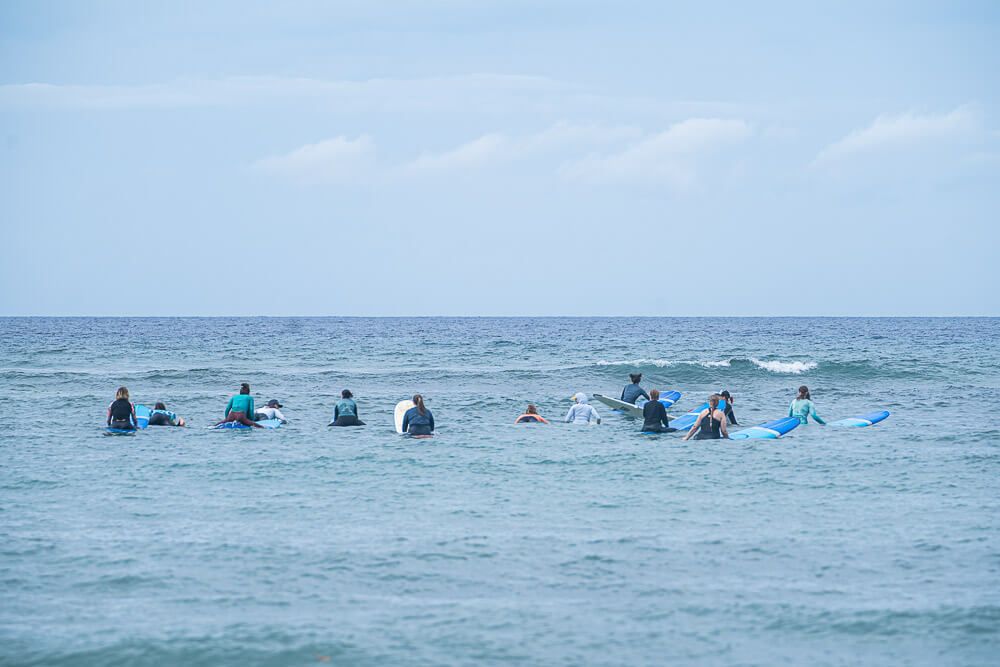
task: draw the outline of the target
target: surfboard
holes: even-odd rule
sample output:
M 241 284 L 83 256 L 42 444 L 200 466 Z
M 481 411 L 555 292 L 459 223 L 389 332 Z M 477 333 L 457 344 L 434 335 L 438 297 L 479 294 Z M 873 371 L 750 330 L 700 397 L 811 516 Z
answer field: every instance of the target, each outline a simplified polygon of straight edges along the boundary
M 707 409 L 710 405 L 706 402 L 677 418 L 670 419 L 670 426 L 679 430 L 688 430 L 693 426 L 702 410 Z M 718 405 L 719 410 L 725 412 L 726 408 L 726 400 L 721 400 Z
M 867 427 L 878 423 L 886 419 L 890 415 L 890 411 L 877 411 L 858 416 L 850 417 L 838 420 L 830 423 L 831 426 L 850 427 Z
M 741 430 L 730 434 L 729 438 L 733 440 L 746 439 L 777 439 L 797 427 L 800 423 L 797 417 L 786 417 L 779 419 L 767 422 L 760 425 Z
M 216 425 L 208 428 L 215 429 L 233 429 L 256 430 L 251 427 L 238 422 L 227 422 Z M 268 419 L 255 422 L 266 429 L 274 429 L 279 428 L 282 424 L 281 420 L 277 419 Z
M 635 405 L 610 397 L 599 394 L 593 394 L 594 399 L 615 410 L 621 411 L 635 417 L 642 417 L 644 402 Z M 681 393 L 676 391 L 663 391 L 658 400 L 668 409 L 673 406 L 676 402 L 681 397 Z
M 146 406 L 140 404 L 135 406 L 135 410 L 138 428 L 143 429 L 147 428 L 151 414 L 151 410 Z
M 394 421 L 396 432 L 402 434 L 403 432 L 402 425 L 405 414 L 407 411 L 415 406 L 412 400 L 403 400 L 396 404 L 394 411 Z

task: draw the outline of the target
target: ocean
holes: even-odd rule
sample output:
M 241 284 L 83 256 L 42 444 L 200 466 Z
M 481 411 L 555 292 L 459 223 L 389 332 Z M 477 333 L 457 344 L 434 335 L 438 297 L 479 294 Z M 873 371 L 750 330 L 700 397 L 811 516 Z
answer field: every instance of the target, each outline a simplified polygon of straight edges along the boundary
M 690 318 L 415 318 L 0 318 L 0 664 L 5 665 L 770 665 L 996 665 L 1000 660 L 1000 434 L 991 406 L 1000 402 L 1000 319 Z M 871 429 L 801 426 L 779 441 L 682 441 L 678 435 L 640 436 L 638 423 L 595 403 L 605 422 L 594 427 L 561 424 L 574 392 L 618 394 L 635 370 L 644 373 L 643 386 L 683 392 L 671 414 L 679 415 L 717 390 L 731 390 L 740 424 L 751 425 L 784 416 L 799 384 L 808 384 L 820 415 L 829 420 L 886 408 L 893 416 Z M 189 420 L 190 427 L 150 429 L 130 438 L 103 436 L 105 410 L 120 384 L 140 403 L 162 402 Z M 209 431 L 241 382 L 249 382 L 258 404 L 276 397 L 290 423 L 274 431 Z M 419 391 L 438 422 L 436 437 L 421 442 L 394 433 L 392 407 Z M 341 430 L 326 426 L 341 389 L 352 389 L 367 427 Z M 554 423 L 548 426 L 512 425 L 529 401 Z

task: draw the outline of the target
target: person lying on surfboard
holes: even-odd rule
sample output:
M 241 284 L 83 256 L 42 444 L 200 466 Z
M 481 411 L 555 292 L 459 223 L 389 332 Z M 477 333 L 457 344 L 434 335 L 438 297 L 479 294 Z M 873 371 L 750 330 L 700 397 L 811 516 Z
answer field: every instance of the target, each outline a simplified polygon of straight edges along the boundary
M 526 423 L 536 423 L 549 424 L 547 420 L 540 416 L 535 405 L 533 404 L 529 404 L 526 409 L 525 413 L 521 415 L 515 420 L 515 424 Z
M 621 396 L 621 401 L 635 405 L 637 400 L 643 396 L 647 401 L 650 400 L 650 396 L 639 384 L 642 378 L 641 373 L 630 374 L 631 384 L 626 386 L 623 390 Z

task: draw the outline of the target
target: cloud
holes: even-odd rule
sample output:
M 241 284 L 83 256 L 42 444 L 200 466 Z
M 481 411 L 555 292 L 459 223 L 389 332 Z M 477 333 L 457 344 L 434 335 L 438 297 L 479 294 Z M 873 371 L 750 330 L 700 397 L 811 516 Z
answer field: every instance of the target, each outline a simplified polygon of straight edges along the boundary
M 376 169 L 376 152 L 375 143 L 366 135 L 361 135 L 356 140 L 341 136 L 312 144 L 308 144 L 284 155 L 268 157 L 258 160 L 251 165 L 255 169 L 272 174 L 294 182 L 307 185 L 320 184 L 350 184 L 362 182 L 371 177 Z
M 922 114 L 908 113 L 894 116 L 881 115 L 868 127 L 854 131 L 823 149 L 813 161 L 813 166 L 820 166 L 861 154 L 898 149 L 926 143 L 953 140 L 972 135 L 980 125 L 979 115 L 971 106 L 963 105 L 946 114 Z
M 593 124 L 574 124 L 566 122 L 559 122 L 548 128 L 533 134 L 517 137 L 496 133 L 488 133 L 448 151 L 436 153 L 426 152 L 405 166 L 404 170 L 412 172 L 427 171 L 439 171 L 487 166 L 569 151 L 589 150 L 594 147 L 617 143 L 640 136 L 641 132 L 638 128 L 627 126 L 608 126 Z
M 745 121 L 707 118 L 696 118 L 680 122 L 663 131 L 646 137 L 622 151 L 606 155 L 593 155 L 577 160 L 564 163 L 559 169 L 560 176 L 567 181 L 591 184 L 660 184 L 682 189 L 692 187 L 696 182 L 699 170 L 712 157 L 726 148 L 742 142 L 751 135 L 751 128 Z

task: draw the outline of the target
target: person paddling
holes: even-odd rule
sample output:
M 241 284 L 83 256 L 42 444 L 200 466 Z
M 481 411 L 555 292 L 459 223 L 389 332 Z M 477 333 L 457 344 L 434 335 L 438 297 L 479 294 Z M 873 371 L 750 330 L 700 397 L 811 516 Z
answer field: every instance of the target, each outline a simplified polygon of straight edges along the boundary
M 726 426 L 726 416 L 718 407 L 721 397 L 717 394 L 713 394 L 708 399 L 709 407 L 701 411 L 695 423 L 682 440 L 688 441 L 692 436 L 699 440 L 728 438 L 728 432 Z
M 533 404 L 529 404 L 526 409 L 525 413 L 521 415 L 515 420 L 515 424 L 528 423 L 539 423 L 546 424 L 550 423 L 539 414 L 535 405 Z
M 404 415 L 402 423 L 402 431 L 413 436 L 428 436 L 432 435 L 435 428 L 434 417 L 430 410 L 426 408 L 423 398 L 420 394 L 415 394 L 412 399 L 414 407 L 409 409 Z
M 148 422 L 148 426 L 185 426 L 186 424 L 184 419 L 173 412 L 168 410 L 163 402 L 156 402 L 153 409 L 150 414 Z
M 659 401 L 660 393 L 658 389 L 653 389 L 649 392 L 650 398 L 643 407 L 643 417 L 644 421 L 641 430 L 642 432 L 659 433 L 665 433 L 677 431 L 676 429 L 669 426 L 669 418 L 666 412 L 665 406 Z
M 229 422 L 238 422 L 244 425 L 257 428 L 265 428 L 250 419 L 250 417 L 256 414 L 253 397 L 250 394 L 250 387 L 248 383 L 242 383 L 239 394 L 231 397 L 226 407 L 224 419 L 216 423 L 216 426 Z

